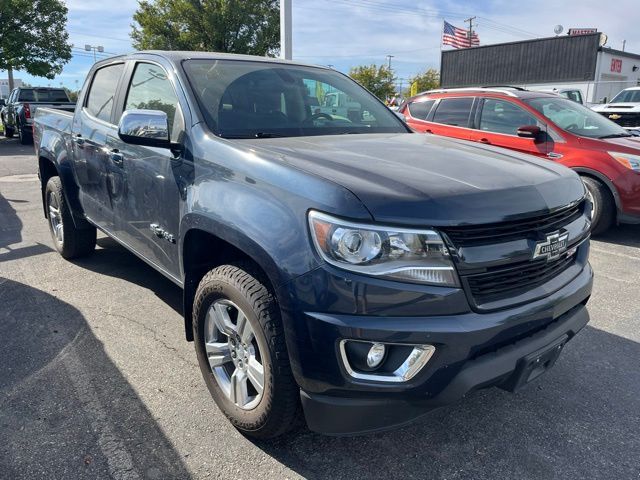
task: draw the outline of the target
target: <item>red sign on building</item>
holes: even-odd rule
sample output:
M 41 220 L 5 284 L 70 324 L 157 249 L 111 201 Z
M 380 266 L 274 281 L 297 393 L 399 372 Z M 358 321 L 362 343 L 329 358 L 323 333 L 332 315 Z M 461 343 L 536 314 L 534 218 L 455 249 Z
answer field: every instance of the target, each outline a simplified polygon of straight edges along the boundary
M 620 59 L 612 58 L 611 63 L 610 71 L 616 73 L 621 73 L 622 69 L 622 60 Z

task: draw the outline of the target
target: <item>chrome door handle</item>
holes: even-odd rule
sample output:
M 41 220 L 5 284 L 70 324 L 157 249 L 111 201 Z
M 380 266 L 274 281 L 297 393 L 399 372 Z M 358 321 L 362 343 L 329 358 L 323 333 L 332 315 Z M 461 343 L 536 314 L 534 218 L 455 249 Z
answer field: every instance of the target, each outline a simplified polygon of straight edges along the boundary
M 124 166 L 123 165 L 124 157 L 122 153 L 121 153 L 116 149 L 109 151 L 109 159 L 116 165 L 120 167 Z
M 486 144 L 491 144 L 491 143 L 488 139 L 484 138 L 482 138 L 478 141 L 481 143 Z

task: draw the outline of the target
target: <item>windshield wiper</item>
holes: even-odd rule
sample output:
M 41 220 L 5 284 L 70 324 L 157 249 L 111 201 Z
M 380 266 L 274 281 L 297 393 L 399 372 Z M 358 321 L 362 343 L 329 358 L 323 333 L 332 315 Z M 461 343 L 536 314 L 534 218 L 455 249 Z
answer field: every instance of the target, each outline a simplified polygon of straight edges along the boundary
M 256 138 L 284 138 L 289 136 L 270 132 L 258 132 L 254 134 L 255 139 Z
M 634 135 L 627 133 L 615 133 L 617 134 L 612 134 L 600 136 L 597 138 L 602 139 L 615 138 L 630 137 Z

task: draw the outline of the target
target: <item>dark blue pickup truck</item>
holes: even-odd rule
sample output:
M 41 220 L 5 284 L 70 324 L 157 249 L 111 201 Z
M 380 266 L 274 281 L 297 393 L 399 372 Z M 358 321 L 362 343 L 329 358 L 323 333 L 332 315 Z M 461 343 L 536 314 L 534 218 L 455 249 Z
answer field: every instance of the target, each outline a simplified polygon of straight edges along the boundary
M 580 177 L 565 167 L 493 147 L 412 133 L 402 121 L 366 90 L 335 70 L 263 58 L 192 52 L 142 52 L 98 62 L 90 71 L 73 114 L 44 108 L 37 111 L 34 132 L 44 208 L 58 252 L 69 259 L 92 253 L 99 228 L 184 289 L 185 336 L 194 343 L 204 379 L 216 403 L 238 429 L 253 437 L 270 438 L 290 430 L 302 410 L 310 429 L 329 434 L 347 434 L 379 430 L 404 424 L 436 407 L 454 402 L 475 390 L 495 386 L 514 391 L 552 367 L 565 344 L 588 322 L 587 304 L 592 288 L 592 271 L 588 261 L 591 210 Z M 352 101 L 349 117 L 318 110 L 329 94 L 345 95 Z

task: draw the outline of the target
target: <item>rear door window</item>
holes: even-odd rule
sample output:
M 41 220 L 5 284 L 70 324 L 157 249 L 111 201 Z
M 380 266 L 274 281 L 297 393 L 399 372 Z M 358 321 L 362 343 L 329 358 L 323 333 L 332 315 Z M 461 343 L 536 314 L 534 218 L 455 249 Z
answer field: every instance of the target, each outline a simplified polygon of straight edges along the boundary
M 115 99 L 118 83 L 124 70 L 124 64 L 115 64 L 99 69 L 95 74 L 88 95 L 85 107 L 91 115 L 103 121 L 110 122 L 112 113 L 115 103 Z
M 433 122 L 438 123 L 461 127 L 469 127 L 469 119 L 473 103 L 473 97 L 464 97 L 462 98 L 445 98 L 441 100 L 437 107 L 433 118 Z
M 411 102 L 408 106 L 409 112 L 412 117 L 420 120 L 426 120 L 429 113 L 435 102 L 435 100 L 426 100 L 428 101 L 415 102 Z
M 480 119 L 479 129 L 483 131 L 512 135 L 516 135 L 519 127 L 531 125 L 538 125 L 537 119 L 520 107 L 511 102 L 503 100 L 486 98 L 484 101 Z

